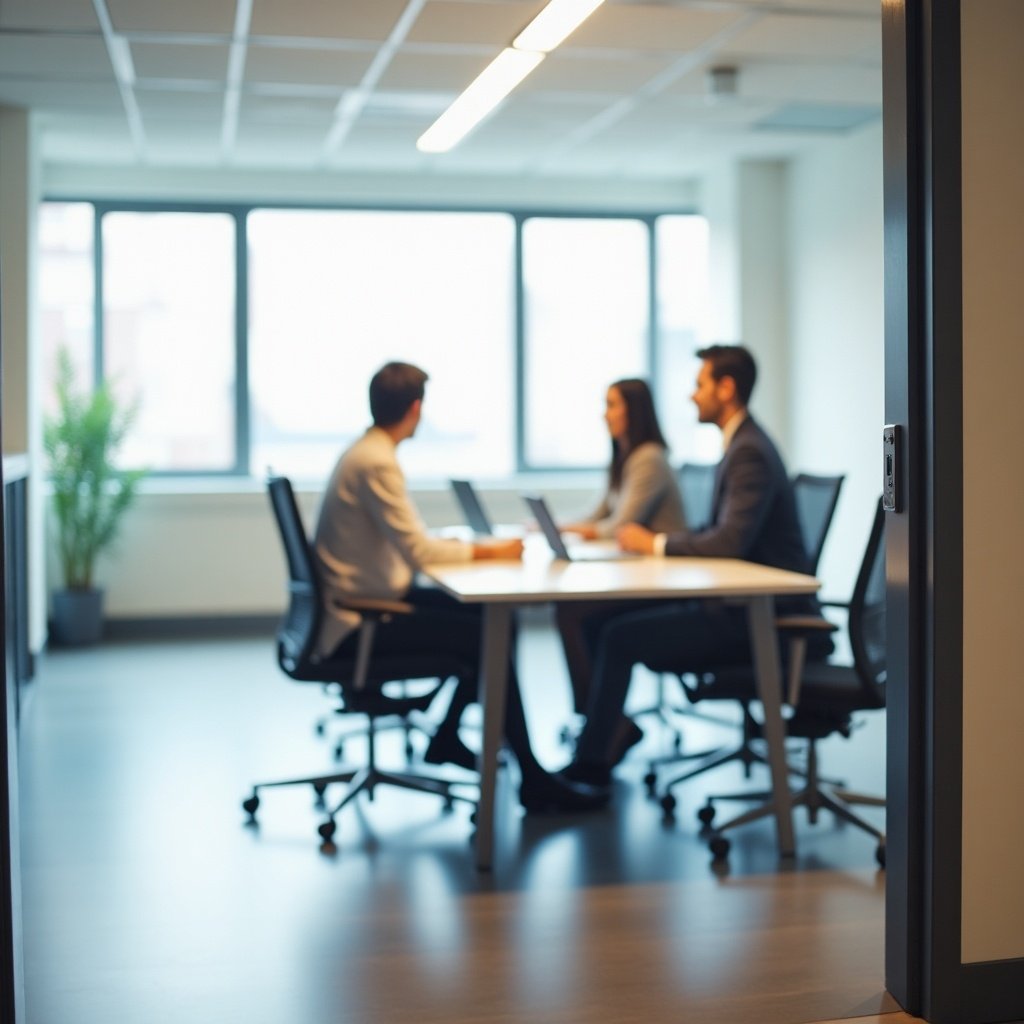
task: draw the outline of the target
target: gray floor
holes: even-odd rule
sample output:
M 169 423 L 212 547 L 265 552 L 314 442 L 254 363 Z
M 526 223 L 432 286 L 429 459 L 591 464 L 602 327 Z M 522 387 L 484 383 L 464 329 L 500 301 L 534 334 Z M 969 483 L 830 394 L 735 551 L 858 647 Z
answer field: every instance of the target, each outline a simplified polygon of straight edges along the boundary
M 22 842 L 27 988 L 30 1024 L 107 1024 L 112 1020 L 198 1024 L 429 1021 L 668 1021 L 783 1024 L 881 1013 L 895 1008 L 882 991 L 883 874 L 875 870 L 871 838 L 825 819 L 813 828 L 799 815 L 797 860 L 779 867 L 770 822 L 736 835 L 728 872 L 713 870 L 693 817 L 705 794 L 741 784 L 741 773 L 726 768 L 681 791 L 677 825 L 667 829 L 641 786 L 645 757 L 660 750 L 664 738 L 654 724 L 623 770 L 611 811 L 579 819 L 524 819 L 514 800 L 514 768 L 500 772 L 496 870 L 482 877 L 473 870 L 468 808 L 444 816 L 433 799 L 387 791 L 340 816 L 335 857 L 318 853 L 317 816 L 308 789 L 267 793 L 257 829 L 245 828 L 239 803 L 252 781 L 321 770 L 331 764 L 330 744 L 315 736 L 310 723 L 327 706 L 317 688 L 291 684 L 276 670 L 269 638 L 192 642 L 111 645 L 80 653 L 55 652 L 44 659 L 25 711 L 22 735 Z M 520 654 L 531 726 L 541 758 L 552 768 L 565 760 L 558 727 L 570 717 L 564 669 L 549 632 L 529 628 Z M 864 789 L 882 791 L 885 725 L 876 714 L 850 741 L 830 740 L 821 747 L 824 765 Z M 730 735 L 717 726 L 690 722 L 685 735 L 689 747 Z M 654 681 L 638 672 L 635 700 L 641 704 Z

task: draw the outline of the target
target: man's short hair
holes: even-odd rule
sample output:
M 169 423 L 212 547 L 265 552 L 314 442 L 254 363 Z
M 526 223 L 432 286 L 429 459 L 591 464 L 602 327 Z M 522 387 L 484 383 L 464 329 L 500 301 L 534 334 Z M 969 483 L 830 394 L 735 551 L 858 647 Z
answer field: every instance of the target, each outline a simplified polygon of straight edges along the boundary
M 373 375 L 369 388 L 369 404 L 374 425 L 381 427 L 391 426 L 402 420 L 414 402 L 423 399 L 428 374 L 414 365 L 401 362 L 389 362 Z
M 757 378 L 757 369 L 755 360 L 747 348 L 741 345 L 730 345 L 716 344 L 700 349 L 696 353 L 697 357 L 710 363 L 712 378 L 717 381 L 725 377 L 731 377 L 735 383 L 738 400 L 745 406 L 748 404 Z

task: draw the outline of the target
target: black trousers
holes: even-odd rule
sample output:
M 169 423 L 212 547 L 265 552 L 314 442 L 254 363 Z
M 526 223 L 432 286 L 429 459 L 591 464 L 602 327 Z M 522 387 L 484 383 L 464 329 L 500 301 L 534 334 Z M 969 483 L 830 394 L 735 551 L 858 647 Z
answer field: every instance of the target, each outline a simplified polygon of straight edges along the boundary
M 473 670 L 464 678 L 460 678 L 447 715 L 439 729 L 455 729 L 465 707 L 477 699 L 479 666 L 481 658 L 483 617 L 481 606 L 462 603 L 437 588 L 413 586 L 402 599 L 416 608 L 414 615 L 394 615 L 377 627 L 373 651 L 383 654 L 407 656 L 449 654 L 465 662 Z M 540 770 L 531 748 L 514 662 L 510 660 L 505 713 L 505 737 L 525 776 Z M 356 634 L 350 634 L 339 646 L 336 653 L 354 657 L 357 641 Z
M 583 629 L 592 653 L 594 672 L 588 697 L 586 724 L 579 737 L 576 754 L 577 760 L 602 764 L 609 762 L 611 744 L 622 715 L 634 666 L 640 663 L 655 671 L 670 671 L 679 674 L 750 663 L 751 657 L 746 611 L 712 602 L 668 602 L 608 617 L 599 613 L 584 622 Z

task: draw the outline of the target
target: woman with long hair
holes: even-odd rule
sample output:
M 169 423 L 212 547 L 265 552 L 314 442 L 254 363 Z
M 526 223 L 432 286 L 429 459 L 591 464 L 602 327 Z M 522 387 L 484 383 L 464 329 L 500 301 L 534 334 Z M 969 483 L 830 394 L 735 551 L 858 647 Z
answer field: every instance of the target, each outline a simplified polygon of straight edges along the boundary
M 619 526 L 632 522 L 641 524 L 655 532 L 671 532 L 685 527 L 682 502 L 675 476 L 667 458 L 667 445 L 659 425 L 651 392 L 645 381 L 634 377 L 613 382 L 607 390 L 604 417 L 611 440 L 611 457 L 606 491 L 596 509 L 583 520 L 561 527 L 587 539 L 612 538 Z
M 632 378 L 615 381 L 607 390 L 604 417 L 611 440 L 611 456 L 606 490 L 597 508 L 582 520 L 561 527 L 588 539 L 612 538 L 619 527 L 628 523 L 638 523 L 657 533 L 669 533 L 686 529 L 683 505 L 675 474 L 668 461 L 667 444 L 659 425 L 651 392 L 644 380 Z M 622 610 L 622 602 L 558 602 L 556 616 L 573 691 L 575 711 L 585 713 L 592 669 L 592 655 L 588 638 L 607 617 Z M 622 754 L 642 736 L 636 724 L 624 718 L 618 744 Z

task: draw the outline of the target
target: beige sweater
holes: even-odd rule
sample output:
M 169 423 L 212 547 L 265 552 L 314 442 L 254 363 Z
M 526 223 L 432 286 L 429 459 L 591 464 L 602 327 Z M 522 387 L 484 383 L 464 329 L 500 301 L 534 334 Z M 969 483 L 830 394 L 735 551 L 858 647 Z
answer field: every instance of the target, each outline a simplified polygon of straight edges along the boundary
M 333 472 L 322 502 L 314 542 L 314 556 L 327 608 L 317 650 L 322 655 L 330 653 L 360 622 L 358 614 L 337 606 L 345 597 L 400 598 L 407 592 L 416 571 L 428 563 L 468 561 L 472 558 L 472 545 L 461 541 L 430 536 L 408 495 L 404 476 L 396 458 L 395 444 L 386 432 L 373 426 L 342 455 Z

